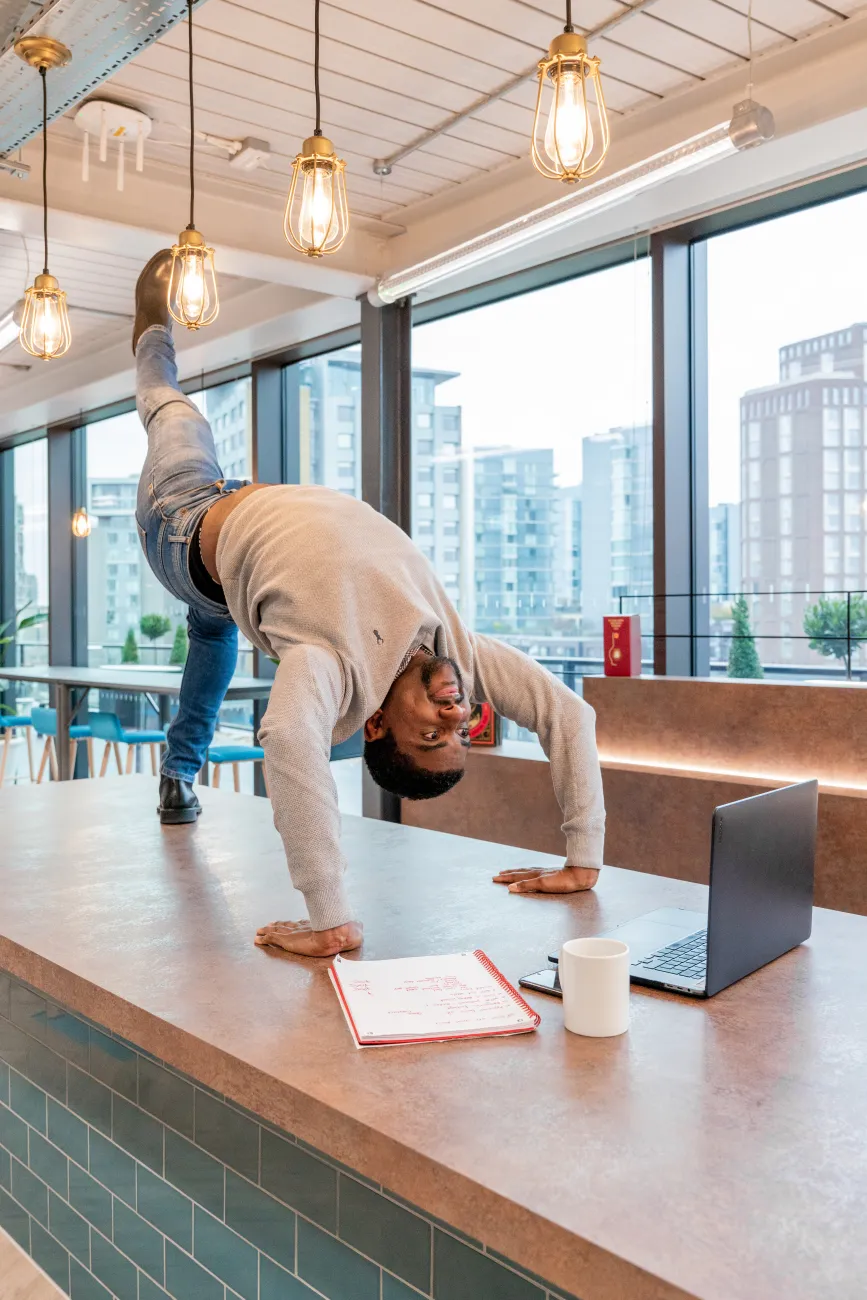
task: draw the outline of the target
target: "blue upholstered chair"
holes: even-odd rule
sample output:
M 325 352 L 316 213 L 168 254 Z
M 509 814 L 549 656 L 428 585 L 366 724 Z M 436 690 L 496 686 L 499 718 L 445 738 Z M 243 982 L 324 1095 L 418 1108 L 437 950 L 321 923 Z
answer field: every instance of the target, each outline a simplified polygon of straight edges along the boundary
M 36 735 L 45 739 L 41 760 L 36 779 L 37 783 L 42 782 L 46 764 L 50 763 L 50 773 L 54 781 L 58 779 L 56 747 L 57 725 L 56 709 L 45 707 L 34 707 L 31 713 L 32 722 Z M 70 745 L 70 768 L 74 770 L 78 745 L 81 741 L 85 741 L 87 746 L 88 766 L 89 777 L 94 774 L 92 735 L 90 727 L 86 725 L 72 724 L 69 729 Z
M 263 775 L 267 792 L 267 779 L 264 766 L 264 750 L 258 746 L 248 745 L 213 746 L 208 750 L 207 761 L 214 765 L 212 786 L 219 789 L 222 766 L 227 763 L 232 765 L 235 792 L 240 792 L 240 762 L 263 762 Z
M 28 715 L 13 715 L 0 713 L 0 738 L 2 738 L 2 753 L 0 753 L 0 786 L 2 786 L 5 776 L 10 741 L 16 730 L 23 730 L 26 738 L 30 778 L 32 783 L 34 779 L 34 772 L 32 738 L 32 718 Z
M 105 747 L 99 774 L 101 778 L 106 774 L 110 753 L 113 749 L 119 775 L 124 773 L 124 769 L 121 763 L 120 744 L 128 745 L 125 773 L 132 773 L 136 749 L 144 745 L 149 746 L 151 759 L 152 775 L 158 775 L 159 746 L 165 742 L 165 732 L 161 730 L 143 730 L 125 729 L 116 714 L 109 712 L 90 712 L 89 722 L 94 738 L 105 741 Z

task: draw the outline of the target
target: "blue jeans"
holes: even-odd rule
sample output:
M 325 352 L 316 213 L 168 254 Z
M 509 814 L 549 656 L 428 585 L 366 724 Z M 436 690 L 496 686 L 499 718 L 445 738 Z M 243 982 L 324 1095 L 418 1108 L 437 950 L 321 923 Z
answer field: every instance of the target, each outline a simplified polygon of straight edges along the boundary
M 189 549 L 201 519 L 216 499 L 245 485 L 243 480 L 223 480 L 209 423 L 178 386 L 174 347 L 170 330 L 154 325 L 141 334 L 136 351 L 138 413 L 148 435 L 148 450 L 138 489 L 136 517 L 141 544 L 153 574 L 172 595 L 188 605 L 189 650 L 181 683 L 178 712 L 168 731 L 166 752 L 161 768 L 163 775 L 191 782 L 204 765 L 224 697 L 237 663 L 238 631 L 227 608 L 199 592 L 190 578 Z

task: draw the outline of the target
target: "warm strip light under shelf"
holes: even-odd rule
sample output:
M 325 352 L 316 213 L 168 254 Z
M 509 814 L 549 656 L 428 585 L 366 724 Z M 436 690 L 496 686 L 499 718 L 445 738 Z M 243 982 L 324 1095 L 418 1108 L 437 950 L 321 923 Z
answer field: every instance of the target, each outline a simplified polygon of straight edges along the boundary
M 778 785 L 796 784 L 802 781 L 814 778 L 814 774 L 796 776 L 784 774 L 705 766 L 687 763 L 679 764 L 664 759 L 627 757 L 599 753 L 601 765 L 623 770 L 648 772 L 663 775 L 670 773 L 684 776 L 705 777 L 747 783 L 773 784 Z M 833 780 L 818 776 L 820 789 L 840 793 L 850 793 L 858 796 L 867 795 L 867 786 L 852 782 Z

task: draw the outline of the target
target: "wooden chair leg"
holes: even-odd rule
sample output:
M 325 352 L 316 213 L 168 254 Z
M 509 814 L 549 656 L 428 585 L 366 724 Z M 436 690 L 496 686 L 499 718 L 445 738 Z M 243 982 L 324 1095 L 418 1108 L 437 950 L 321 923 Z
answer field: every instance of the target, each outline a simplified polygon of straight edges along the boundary
M 133 771 L 133 765 L 136 748 L 133 744 L 128 745 L 125 774 L 131 774 Z
M 111 753 L 111 742 L 106 742 L 99 773 L 99 777 L 105 777 L 109 760 Z
M 42 783 L 45 768 L 49 758 L 51 739 L 50 737 L 46 737 L 42 753 L 40 765 L 38 770 L 37 783 Z
M 212 788 L 219 789 L 220 785 L 221 772 L 222 768 L 222 764 L 214 764 Z
M 49 737 L 49 764 L 51 777 L 55 782 L 59 779 L 56 747 L 54 737 Z
M 74 773 L 78 749 L 78 742 L 75 740 L 70 740 L 69 745 L 69 766 L 70 774 L 73 775 Z
M 123 775 L 123 768 L 120 751 L 119 743 L 113 741 L 113 750 L 116 761 L 118 774 Z
M 24 727 L 28 754 L 28 763 L 31 784 L 34 780 L 34 762 L 32 736 L 32 727 L 28 726 Z
M 93 738 L 89 736 L 86 741 L 88 764 L 88 777 L 92 778 L 96 775 Z
M 238 762 L 232 764 L 234 789 L 235 793 L 240 792 L 240 770 Z
M 0 787 L 2 787 L 5 776 L 8 752 L 10 741 L 11 728 L 6 727 L 3 731 L 3 741 L 2 756 L 0 756 Z
M 156 777 L 158 770 L 158 762 L 157 753 L 158 747 L 155 743 L 151 743 L 149 747 L 150 748 L 152 775 Z

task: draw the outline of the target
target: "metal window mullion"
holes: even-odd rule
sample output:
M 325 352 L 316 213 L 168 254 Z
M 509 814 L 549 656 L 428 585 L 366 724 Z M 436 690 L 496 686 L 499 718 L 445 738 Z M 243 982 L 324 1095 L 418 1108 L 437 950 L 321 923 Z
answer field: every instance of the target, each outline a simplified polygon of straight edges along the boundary
M 669 231 L 651 238 L 653 298 L 653 498 L 654 541 L 654 672 L 658 675 L 690 676 L 693 672 L 693 607 L 694 579 L 693 524 L 694 474 L 692 426 L 693 383 L 691 250 L 688 243 Z
M 710 676 L 710 518 L 709 495 L 709 369 L 708 344 L 707 244 L 702 241 L 690 245 L 690 284 L 689 319 L 691 362 L 690 424 L 692 569 L 691 578 L 691 675 L 698 677 Z
M 364 299 L 361 303 L 362 401 L 362 498 L 409 534 L 412 524 L 411 472 L 412 390 L 411 340 L 412 308 L 409 300 L 377 308 Z M 364 816 L 392 822 L 401 821 L 400 799 L 381 790 L 363 767 L 362 788 L 362 810 Z

